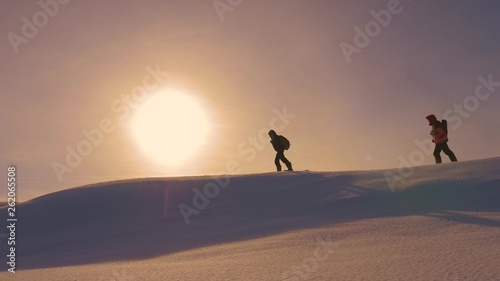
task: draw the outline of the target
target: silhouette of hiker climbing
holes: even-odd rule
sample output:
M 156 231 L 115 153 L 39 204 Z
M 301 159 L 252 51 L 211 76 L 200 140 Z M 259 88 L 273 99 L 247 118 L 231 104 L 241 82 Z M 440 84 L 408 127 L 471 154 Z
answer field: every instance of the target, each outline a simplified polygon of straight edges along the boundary
M 288 171 L 293 171 L 291 162 L 284 156 L 284 151 L 289 149 L 290 145 L 290 142 L 284 136 L 278 135 L 277 134 L 274 130 L 270 130 L 269 135 L 271 139 L 271 145 L 272 143 L 274 149 L 277 153 L 275 159 L 275 163 L 277 170 L 277 171 L 281 171 L 281 167 L 280 160 L 286 165 Z
M 447 122 L 446 120 L 438 121 L 435 115 L 431 114 L 425 118 L 429 121 L 429 125 L 433 127 L 430 133 L 432 136 L 432 142 L 435 143 L 435 148 L 433 154 L 435 158 L 436 164 L 443 162 L 440 155 L 441 151 L 442 151 L 449 157 L 452 162 L 456 162 L 457 158 L 448 146 L 447 141 L 448 143 L 448 137 Z

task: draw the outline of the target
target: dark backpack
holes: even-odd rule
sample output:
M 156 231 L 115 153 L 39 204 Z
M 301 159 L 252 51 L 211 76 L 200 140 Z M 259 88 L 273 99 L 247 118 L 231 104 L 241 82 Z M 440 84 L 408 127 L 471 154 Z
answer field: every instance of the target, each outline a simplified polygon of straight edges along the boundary
M 447 136 L 448 134 L 447 120 L 443 119 L 441 122 L 443 129 L 446 134 Z
M 280 135 L 278 136 L 282 147 L 286 150 L 288 150 L 290 147 L 290 143 L 288 139 L 285 137 Z

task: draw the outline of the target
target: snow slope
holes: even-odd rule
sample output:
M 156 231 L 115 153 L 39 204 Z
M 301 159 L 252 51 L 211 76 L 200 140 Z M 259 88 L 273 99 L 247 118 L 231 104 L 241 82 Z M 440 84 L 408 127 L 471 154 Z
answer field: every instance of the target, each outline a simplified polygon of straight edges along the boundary
M 36 198 L 18 205 L 17 250 L 16 274 L 6 272 L 6 240 L 0 244 L 2 269 L 0 280 L 320 280 L 500 280 L 500 158 L 481 160 L 416 167 L 412 170 L 388 170 L 341 172 L 288 172 L 233 176 L 136 179 L 74 188 Z M 388 173 L 399 176 L 395 191 L 391 190 L 386 179 Z M 179 207 L 192 211 L 188 225 Z M 6 221 L 6 206 L 0 208 L 0 220 Z M 200 199 L 205 187 L 208 196 Z

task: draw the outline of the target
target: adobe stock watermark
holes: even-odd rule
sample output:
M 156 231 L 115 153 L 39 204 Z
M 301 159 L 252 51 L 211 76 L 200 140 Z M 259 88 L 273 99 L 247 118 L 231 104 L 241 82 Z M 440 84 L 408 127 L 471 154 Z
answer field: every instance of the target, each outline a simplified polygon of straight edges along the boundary
M 183 203 L 178 204 L 178 208 L 186 224 L 191 222 L 190 217 L 194 215 L 199 215 L 209 204 L 211 199 L 216 198 L 222 190 L 228 187 L 230 180 L 228 174 L 240 173 L 242 170 L 241 163 L 233 159 L 227 162 L 225 171 L 221 172 L 219 176 L 214 176 L 212 181 L 208 182 L 203 186 L 202 191 L 197 188 L 192 189 L 193 193 L 192 204 L 190 205 Z M 273 115 L 269 122 L 269 126 L 259 130 L 256 135 L 250 136 L 246 140 L 241 142 L 237 147 L 238 153 L 242 156 L 246 156 L 245 160 L 249 162 L 255 159 L 257 152 L 263 150 L 270 145 L 269 140 L 268 133 L 271 128 L 278 132 L 283 131 L 290 122 L 290 120 L 296 118 L 296 115 L 288 113 L 286 105 L 281 111 L 275 108 L 273 110 Z M 165 192 L 164 206 L 168 204 L 168 191 Z
M 10 32 L 6 35 L 15 53 L 18 54 L 20 51 L 19 47 L 23 44 L 28 44 L 30 40 L 34 38 L 38 34 L 40 29 L 44 27 L 49 23 L 50 19 L 55 17 L 58 13 L 62 5 L 65 5 L 71 1 L 69 0 L 41 0 L 37 2 L 41 9 L 34 13 L 30 18 L 26 17 L 22 17 L 21 20 L 23 24 L 20 31 L 20 35 L 14 32 Z
M 443 118 L 448 121 L 448 125 L 453 130 L 457 130 L 463 123 L 463 119 L 467 119 L 471 117 L 471 114 L 479 109 L 480 103 L 489 99 L 496 90 L 500 87 L 500 82 L 493 81 L 493 75 L 489 74 L 487 78 L 480 76 L 477 78 L 479 82 L 475 88 L 474 94 L 469 95 L 463 99 L 462 103 L 456 103 L 442 114 Z M 416 139 L 414 142 L 416 144 L 417 148 L 410 152 L 407 158 L 400 154 L 398 157 L 399 162 L 397 174 L 386 171 L 384 175 L 389 188 L 394 192 L 397 186 L 403 184 L 406 178 L 410 177 L 414 172 L 414 166 L 422 165 L 425 161 L 425 158 L 433 154 L 434 145 L 429 137 L 423 140 Z
M 212 3 L 215 10 L 220 20 L 220 21 L 224 21 L 225 18 L 224 15 L 226 12 L 232 12 L 236 9 L 235 8 L 242 4 L 243 0 L 214 0 Z
M 368 47 L 372 40 L 380 34 L 383 28 L 386 28 L 391 22 L 393 16 L 401 13 L 404 8 L 399 0 L 390 0 L 387 4 L 387 9 L 384 9 L 377 12 L 371 9 L 370 14 L 373 18 L 373 20 L 367 22 L 362 30 L 359 26 L 355 26 L 353 29 L 355 33 L 353 40 L 354 46 L 344 41 L 339 44 L 339 46 L 347 62 L 347 63 L 351 63 L 352 59 L 351 56 L 355 54 L 360 54 L 362 50 Z
M 52 161 L 51 166 L 60 183 L 62 181 L 65 174 L 73 172 L 75 168 L 79 166 L 84 160 L 87 157 L 93 152 L 94 148 L 103 143 L 105 136 L 114 132 L 117 126 L 111 117 L 105 117 L 100 120 L 96 127 L 89 130 L 85 129 L 81 131 L 82 135 L 82 139 L 74 145 L 69 145 L 65 146 L 66 154 L 64 161 Z M 121 123 L 130 116 L 131 112 L 144 102 L 150 93 L 158 88 L 163 81 L 168 78 L 168 73 L 162 72 L 158 66 L 154 68 L 147 66 L 145 70 L 147 74 L 142 78 L 142 84 L 132 88 L 129 94 L 122 94 L 120 98 L 114 99 L 110 105 L 111 111 L 118 116 Z
M 127 274 L 126 274 L 125 270 L 123 270 L 120 272 L 116 271 L 118 270 L 113 270 L 111 278 L 103 276 L 102 276 L 97 280 L 102 281 L 131 281 L 136 279 L 132 277 Z
M 340 243 L 331 241 L 333 240 L 329 236 L 329 241 L 325 241 L 320 237 L 316 237 L 316 243 L 317 245 L 313 253 L 308 257 L 303 259 L 301 264 L 294 266 L 290 269 L 284 272 L 281 277 L 281 280 L 286 281 L 294 281 L 307 280 L 312 277 L 313 273 L 320 267 L 321 263 L 326 261 L 339 247 Z

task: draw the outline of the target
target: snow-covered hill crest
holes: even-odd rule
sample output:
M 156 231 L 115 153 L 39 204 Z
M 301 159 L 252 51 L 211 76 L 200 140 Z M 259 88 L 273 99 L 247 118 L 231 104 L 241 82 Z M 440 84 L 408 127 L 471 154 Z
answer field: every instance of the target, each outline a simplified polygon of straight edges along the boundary
M 500 221 L 493 217 L 477 216 L 473 214 L 500 214 L 500 158 L 490 159 L 417 167 L 400 178 L 394 188 L 390 189 L 388 175 L 402 175 L 402 169 L 343 172 L 315 172 L 303 171 L 231 176 L 227 175 L 199 177 L 139 179 L 113 182 L 75 188 L 50 194 L 19 204 L 19 244 L 20 269 L 99 264 L 105 262 L 137 261 L 231 243 L 239 243 L 316 229 L 328 229 L 339 242 L 346 238 L 344 233 L 336 232 L 337 226 L 367 221 L 420 217 L 435 218 L 447 223 L 455 223 L 479 227 L 500 228 Z M 5 206 L 0 209 L 2 216 L 6 213 Z

